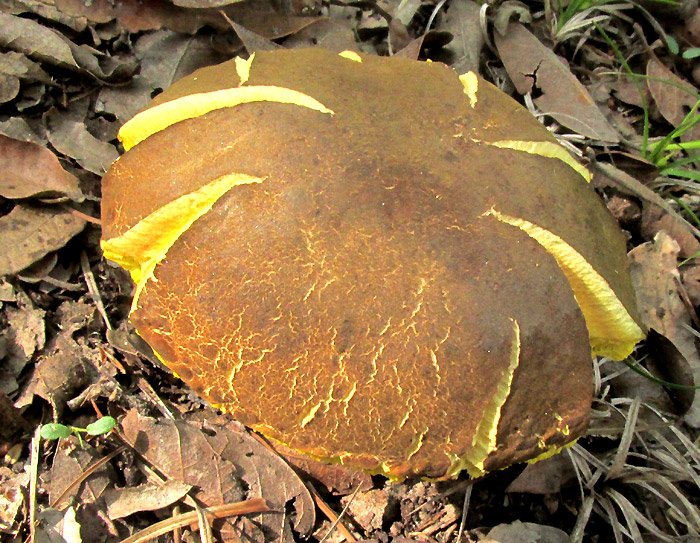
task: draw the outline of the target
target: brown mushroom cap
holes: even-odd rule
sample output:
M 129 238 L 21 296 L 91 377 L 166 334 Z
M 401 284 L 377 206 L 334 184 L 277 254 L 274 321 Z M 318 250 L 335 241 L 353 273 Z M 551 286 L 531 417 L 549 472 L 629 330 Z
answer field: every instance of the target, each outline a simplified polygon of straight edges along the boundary
M 407 476 L 450 477 L 464 468 L 474 475 L 546 454 L 576 439 L 586 428 L 591 398 L 591 352 L 624 358 L 644 335 L 636 317 L 622 234 L 587 182 L 586 174 L 523 107 L 474 74 L 460 78 L 444 65 L 315 50 L 261 52 L 249 63 L 232 61 L 196 72 L 171 88 L 121 130 L 129 149 L 103 179 L 104 254 L 130 270 L 138 288 L 130 320 L 162 360 L 206 399 L 253 428 L 308 454 L 398 478 Z

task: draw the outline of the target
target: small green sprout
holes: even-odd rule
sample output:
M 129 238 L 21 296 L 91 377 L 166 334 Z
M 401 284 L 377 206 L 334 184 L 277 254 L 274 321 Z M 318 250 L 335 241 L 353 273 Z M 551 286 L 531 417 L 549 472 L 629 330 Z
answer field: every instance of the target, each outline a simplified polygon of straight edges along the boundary
M 92 436 L 104 435 L 110 432 L 116 424 L 116 420 L 110 416 L 105 416 L 90 424 L 86 428 L 82 428 L 73 426 L 68 426 L 57 423 L 51 423 L 43 425 L 40 432 L 41 436 L 45 439 L 50 440 L 66 438 L 73 434 L 77 436 L 82 447 L 83 445 L 81 434 L 84 432 Z

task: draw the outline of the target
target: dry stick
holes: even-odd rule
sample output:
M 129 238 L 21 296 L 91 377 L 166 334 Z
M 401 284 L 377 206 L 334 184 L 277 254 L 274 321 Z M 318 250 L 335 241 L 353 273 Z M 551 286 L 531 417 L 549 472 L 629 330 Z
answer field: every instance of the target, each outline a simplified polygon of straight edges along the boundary
M 195 504 L 199 528 L 200 535 L 202 543 L 213 543 L 213 537 L 211 525 L 209 521 L 203 510 L 199 505 Z
M 335 524 L 345 539 L 353 543 L 357 541 L 353 534 L 347 529 L 329 505 L 325 502 L 312 485 L 308 484 L 307 487 L 314 499 L 319 509 L 326 515 L 328 519 L 332 521 L 334 526 Z M 358 485 L 358 490 L 361 485 Z
M 92 464 L 71 483 L 50 505 L 51 508 L 57 508 L 74 488 L 78 486 L 88 478 L 93 473 L 119 454 L 127 450 L 127 446 L 122 446 L 111 453 Z
M 122 541 L 121 543 L 142 543 L 163 535 L 177 528 L 184 527 L 197 522 L 198 516 L 198 512 L 189 512 L 154 524 Z M 217 519 L 238 515 L 273 512 L 262 497 L 249 500 L 207 508 L 202 510 L 206 516 Z
M 460 542 L 463 534 L 466 523 L 467 516 L 473 484 L 473 479 L 466 489 L 464 498 L 462 516 L 459 531 L 456 539 L 456 543 Z
M 39 452 L 40 440 L 40 426 L 38 426 L 35 431 L 32 441 L 31 446 L 30 484 L 29 489 L 29 530 L 30 534 L 29 539 L 29 543 L 34 543 L 35 539 L 36 505 L 36 497 L 38 473 Z
M 320 543 L 324 543 L 327 538 L 331 535 L 333 531 L 340 522 L 341 519 L 345 514 L 350 505 L 357 495 L 362 485 L 360 483 L 356 488 L 345 506 L 341 512 L 341 513 L 332 524 L 327 532 L 320 541 Z
M 84 250 L 82 251 L 80 257 L 82 272 L 88 288 L 88 290 L 96 306 L 106 325 L 109 330 L 113 329 L 108 317 L 92 272 L 90 266 L 88 258 Z

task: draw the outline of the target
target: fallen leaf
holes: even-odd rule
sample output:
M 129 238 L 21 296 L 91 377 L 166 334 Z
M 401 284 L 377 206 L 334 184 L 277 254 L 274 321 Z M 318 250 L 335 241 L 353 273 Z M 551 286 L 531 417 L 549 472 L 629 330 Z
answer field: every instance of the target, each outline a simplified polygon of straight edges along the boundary
M 48 139 L 57 151 L 76 160 L 84 169 L 101 176 L 117 158 L 119 154 L 114 145 L 100 141 L 87 131 L 85 123 L 74 120 L 69 115 L 65 115 L 53 108 L 43 116 L 48 130 Z
M 276 441 L 273 446 L 276 452 L 284 457 L 286 461 L 298 470 L 303 472 L 311 479 L 325 485 L 328 490 L 336 495 L 343 495 L 352 494 L 359 486 L 361 491 L 367 491 L 373 488 L 371 476 L 364 472 L 349 468 L 340 464 L 330 464 L 316 460 L 300 453 Z
M 176 481 L 168 481 L 162 485 L 148 484 L 126 488 L 108 489 L 104 494 L 108 514 L 110 519 L 120 519 L 137 512 L 157 510 L 171 505 L 185 496 L 192 487 L 186 484 Z
M 52 406 L 56 420 L 60 419 L 68 401 L 74 398 L 77 393 L 85 388 L 90 381 L 88 373 L 87 362 L 83 361 L 82 350 L 74 340 L 58 336 L 56 347 L 52 353 L 42 357 L 36 365 L 25 391 L 26 395 L 35 395 L 44 399 Z
M 662 369 L 670 374 L 676 382 L 681 382 L 682 376 L 690 372 L 692 384 L 700 386 L 700 357 L 695 345 L 695 338 L 691 328 L 691 316 L 679 293 L 678 284 L 680 278 L 677 266 L 677 259 L 680 247 L 666 232 L 660 231 L 652 242 L 647 242 L 634 248 L 630 253 L 630 271 L 637 296 L 638 308 L 645 325 L 667 339 L 681 356 L 679 357 L 667 356 L 664 360 L 666 367 Z M 700 397 L 693 391 L 689 409 L 684 416 L 685 421 L 695 428 L 700 427 Z
M 82 446 L 74 435 L 68 438 L 60 440 L 54 456 L 50 472 L 50 480 L 46 486 L 49 494 L 50 503 L 59 510 L 77 499 L 83 508 L 87 504 L 94 503 L 102 498 L 104 491 L 114 482 L 115 478 L 111 464 L 104 464 L 96 470 L 81 484 L 73 486 L 59 504 L 57 500 L 90 465 L 100 460 L 105 455 L 83 439 Z
M 558 493 L 565 486 L 575 480 L 576 473 L 571 460 L 567 454 L 559 454 L 533 464 L 528 464 L 521 474 L 506 487 L 506 492 L 537 494 L 541 495 Z
M 694 108 L 697 101 L 698 91 L 686 81 L 677 76 L 656 57 L 652 55 L 647 64 L 647 85 L 662 116 L 672 125 L 677 128 L 681 126 L 687 114 Z M 695 125 L 681 135 L 681 140 L 685 142 L 700 139 L 700 125 Z
M 246 0 L 171 0 L 173 4 L 180 7 L 191 8 L 216 8 L 232 4 L 239 3 Z
M 192 36 L 173 32 L 169 30 L 159 30 L 142 36 L 135 42 L 134 51 L 141 66 L 140 74 L 134 77 L 125 85 L 103 87 L 99 94 L 95 110 L 99 113 L 109 113 L 114 115 L 122 124 L 148 106 L 154 96 L 178 80 L 199 68 L 223 62 L 227 58 L 212 49 L 210 37 L 201 35 Z
M 244 27 L 234 21 L 231 21 L 231 25 L 248 53 L 252 54 L 258 51 L 267 51 L 285 49 L 271 40 Z
M 34 197 L 54 198 L 67 197 L 76 201 L 82 201 L 84 197 L 79 188 L 79 180 L 63 169 L 55 155 L 50 151 L 42 146 L 32 143 L 24 142 L 0 135 L 0 195 L 9 199 L 16 199 Z
M 0 391 L 0 420 L 2 423 L 0 426 L 0 444 L 8 442 L 15 434 L 21 430 L 26 431 L 31 431 L 31 426 L 23 417 L 21 411 L 13 405 L 13 403 L 5 392 Z M 0 504 L 0 531 L 2 531 L 2 507 Z M 2 485 L 2 476 L 0 473 L 0 488 Z M 0 503 L 2 500 L 2 492 L 0 489 Z M 0 358 L 2 358 L 2 353 L 0 353 Z
M 248 499 L 262 497 L 269 503 L 271 508 L 283 512 L 288 503 L 292 504 L 296 512 L 294 523 L 295 530 L 302 536 L 309 533 L 314 523 L 314 505 L 307 489 L 288 465 L 244 432 L 234 431 L 220 424 L 207 424 L 205 428 L 192 422 L 167 420 L 159 421 L 141 416 L 134 410 L 127 414 L 122 423 L 125 436 L 132 446 L 170 479 L 199 487 L 194 497 L 206 506 L 223 504 L 242 500 L 244 496 L 242 481 L 246 483 Z M 291 541 L 290 519 L 287 514 L 261 514 L 259 523 L 266 529 L 271 541 Z M 227 528 L 234 533 L 240 529 L 240 521 L 231 521 Z M 259 535 L 246 533 L 246 537 L 259 541 Z
M 450 64 L 460 75 L 469 71 L 479 73 L 479 61 L 481 50 L 484 44 L 484 40 L 480 25 L 480 5 L 470 0 L 464 0 L 457 2 L 450 2 L 449 8 L 437 27 L 438 30 L 449 31 L 453 36 L 452 40 L 438 55 L 438 59 Z M 444 52 L 448 55 L 443 57 Z
M 694 265 L 690 266 L 684 267 L 682 271 L 682 282 L 694 307 L 700 306 L 700 266 Z
M 484 543 L 569 543 L 570 539 L 568 535 L 562 530 L 554 527 L 531 523 L 525 523 L 520 521 L 516 521 L 510 524 L 501 524 L 491 529 L 486 536 Z
M 18 528 L 18 523 L 22 520 L 17 518 L 19 511 L 23 509 L 26 505 L 24 497 L 28 490 L 29 482 L 29 472 L 23 472 L 16 473 L 6 466 L 0 466 L 0 532 L 16 535 Z
M 321 18 L 321 19 L 299 30 L 292 35 L 285 39 L 284 44 L 285 48 L 300 48 L 318 46 L 338 53 L 347 50 L 354 50 L 358 48 L 358 44 L 356 39 L 351 21 L 345 19 Z
M 36 130 L 29 125 L 26 120 L 20 117 L 12 117 L 4 121 L 0 122 L 0 134 L 20 141 L 31 142 L 40 145 L 45 145 L 47 142 L 44 131 Z
M 73 507 L 69 507 L 62 511 L 50 508 L 40 509 L 37 515 L 38 525 L 36 529 L 36 540 L 45 543 L 82 543 L 81 533 L 81 526 L 76 519 L 76 511 Z
M 374 489 L 364 492 L 359 493 L 354 496 L 347 496 L 341 499 L 341 503 L 346 507 L 348 515 L 367 533 L 382 529 L 383 521 L 389 507 L 391 497 L 387 489 L 382 489 Z
M 505 34 L 501 36 L 497 31 L 494 35 L 495 43 L 505 67 L 518 92 L 522 94 L 533 93 L 533 101 L 542 112 L 556 119 L 559 123 L 575 132 L 591 138 L 608 142 L 619 142 L 618 133 L 608 122 L 588 92 L 562 61 L 523 26 L 511 21 Z
M 700 252 L 700 243 L 688 226 L 687 222 L 682 220 L 676 216 L 668 214 L 662 209 L 655 205 L 646 203 L 643 208 L 641 226 L 641 233 L 643 238 L 648 241 L 652 240 L 658 232 L 663 230 L 678 243 L 680 250 L 680 257 L 685 258 L 689 258 Z
M 13 52 L 0 53 L 0 74 L 10 75 L 22 79 L 36 80 L 48 84 L 52 83 L 51 77 L 36 63 L 31 60 L 21 53 Z
M 69 211 L 53 206 L 40 206 L 22 203 L 16 205 L 10 213 L 0 218 L 0 240 L 5 249 L 0 256 L 0 276 L 17 273 L 29 266 L 50 252 L 59 249 L 83 229 L 85 225 L 84 219 L 78 217 Z
M 34 353 L 44 348 L 46 337 L 45 318 L 46 312 L 42 309 L 35 307 L 30 298 L 23 293 L 18 298 L 18 308 L 8 307 L 6 310 L 6 317 L 9 325 L 10 337 L 19 348 L 26 358 L 30 360 Z
M 56 32 L 32 20 L 19 17 L 5 13 L 0 13 L 0 27 L 3 31 L 0 35 L 0 45 L 7 48 L 20 52 L 44 62 L 66 68 L 81 70 L 74 57 L 70 48 L 63 37 Z

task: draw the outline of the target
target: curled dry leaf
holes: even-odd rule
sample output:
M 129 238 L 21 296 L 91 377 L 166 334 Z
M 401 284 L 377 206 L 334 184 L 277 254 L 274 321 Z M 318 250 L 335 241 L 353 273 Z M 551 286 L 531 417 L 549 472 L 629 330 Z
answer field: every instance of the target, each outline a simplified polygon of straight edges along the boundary
M 86 221 L 67 210 L 54 206 L 41 206 L 21 203 L 15 206 L 10 213 L 0 218 L 0 239 L 5 249 L 0 255 L 0 276 L 17 273 L 29 266 L 50 252 L 59 249 L 83 229 Z
M 238 432 L 217 424 L 208 424 L 204 427 L 184 421 L 159 421 L 141 416 L 132 410 L 122 422 L 125 436 L 132 446 L 143 455 L 171 480 L 179 481 L 198 487 L 195 497 L 203 504 L 208 506 L 241 501 L 244 497 L 243 480 L 247 489 L 247 499 L 263 497 L 276 512 L 260 515 L 260 523 L 267 534 L 273 534 L 275 541 L 286 541 L 291 538 L 290 519 L 284 511 L 286 506 L 292 504 L 295 510 L 294 528 L 301 535 L 309 534 L 314 522 L 314 504 L 306 488 L 290 467 L 276 455 L 270 452 L 244 432 Z M 255 535 L 247 533 L 248 538 Z
M 532 99 L 543 113 L 551 116 L 564 126 L 587 137 L 608 142 L 619 142 L 619 135 L 606 119 L 589 93 L 561 60 L 522 25 L 511 21 L 504 35 L 494 33 L 494 39 L 503 63 L 518 92 L 522 94 L 533 93 L 542 93 Z
M 19 199 L 32 197 L 55 198 L 66 197 L 76 201 L 82 201 L 84 197 L 79 187 L 79 180 L 74 176 L 63 169 L 55 155 L 47 149 L 37 144 L 20 141 L 0 135 L 0 195 L 9 199 Z
M 666 232 L 660 231 L 653 241 L 638 246 L 629 253 L 631 261 L 630 271 L 637 295 L 639 309 L 645 324 L 649 329 L 654 330 L 667 339 L 681 356 L 667 356 L 664 361 L 668 366 L 663 369 L 673 376 L 680 376 L 690 372 L 692 382 L 687 384 L 700 385 L 700 358 L 695 343 L 695 337 L 691 330 L 691 316 L 679 293 L 678 283 L 680 279 L 677 264 L 680 247 Z M 700 427 L 700 396 L 694 391 L 690 405 L 684 419 L 695 428 Z

